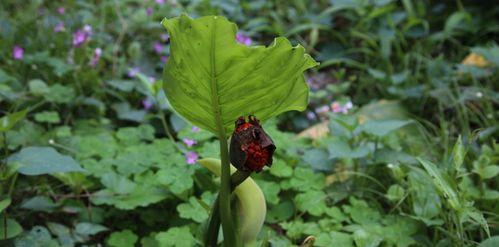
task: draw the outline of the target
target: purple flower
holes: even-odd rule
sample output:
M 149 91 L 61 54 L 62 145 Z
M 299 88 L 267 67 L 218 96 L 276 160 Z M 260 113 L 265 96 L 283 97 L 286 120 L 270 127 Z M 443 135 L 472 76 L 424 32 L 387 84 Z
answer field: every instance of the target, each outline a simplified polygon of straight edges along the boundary
M 90 62 L 90 66 L 93 67 L 95 67 L 97 64 L 102 54 L 102 50 L 101 48 L 97 48 L 94 50 L 94 54 Z
M 199 157 L 197 153 L 193 151 L 190 151 L 186 153 L 185 156 L 187 164 L 195 164 L 197 161 Z
M 191 129 L 192 132 L 195 133 L 199 132 L 200 130 L 200 128 L 196 126 L 193 126 Z
M 311 111 L 310 111 L 306 113 L 306 116 L 308 120 L 315 120 L 316 118 L 317 117 L 315 113 Z
M 147 16 L 151 16 L 153 12 L 153 8 L 152 7 L 148 7 L 146 10 L 146 12 Z
M 310 77 L 308 78 L 307 79 L 307 84 L 308 84 L 310 88 L 315 89 L 319 89 L 320 87 L 319 83 L 317 83 L 317 82 L 314 78 Z
M 187 147 L 191 147 L 197 143 L 197 141 L 193 139 L 184 138 L 183 141 L 183 142 Z
M 170 36 L 167 34 L 161 34 L 160 39 L 160 40 L 164 42 L 168 41 Z
M 348 102 L 341 108 L 341 112 L 344 114 L 347 114 L 349 110 L 353 108 L 353 106 L 352 102 L 348 101 L 350 102 Z
M 65 30 L 64 23 L 65 22 L 59 22 L 54 28 L 54 32 L 56 32 L 57 33 Z
M 168 56 L 161 56 L 160 58 L 161 62 L 166 63 L 168 59 Z
M 17 45 L 15 45 L 12 50 L 12 55 L 15 60 L 19 60 L 23 59 L 24 54 L 24 50 L 21 46 Z
M 316 109 L 316 112 L 320 114 L 321 113 L 325 113 L 329 111 L 329 106 L 325 105 L 323 106 L 322 106 Z
M 149 76 L 148 78 L 151 84 L 154 84 L 156 82 L 156 78 L 152 76 Z
M 74 47 L 78 47 L 82 44 L 86 42 L 90 37 L 92 33 L 92 29 L 91 26 L 87 25 L 86 24 L 83 28 L 83 31 L 82 29 L 78 29 L 73 35 L 73 45 Z
M 154 51 L 158 54 L 162 54 L 161 53 L 163 50 L 163 46 L 161 42 L 155 42 L 153 46 Z
M 135 67 L 130 69 L 129 70 L 127 74 L 128 77 L 133 78 L 141 71 L 139 67 Z
M 155 0 L 156 3 L 160 5 L 164 5 L 165 4 L 165 0 Z
M 90 25 L 86 24 L 85 26 L 84 24 L 83 31 L 89 34 L 90 36 L 92 33 L 92 27 Z
M 153 102 L 146 98 L 147 99 L 143 99 L 142 102 L 143 108 L 146 110 L 150 110 L 153 106 Z
M 65 13 L 65 8 L 63 7 L 59 7 L 58 9 L 57 7 L 57 12 L 62 15 L 63 14 Z
M 240 33 L 237 33 L 236 36 L 236 41 L 240 43 L 248 46 L 251 45 L 252 41 L 250 37 Z
M 341 105 L 337 102 L 336 101 L 331 104 L 331 109 L 333 113 L 338 113 L 342 111 L 342 109 Z

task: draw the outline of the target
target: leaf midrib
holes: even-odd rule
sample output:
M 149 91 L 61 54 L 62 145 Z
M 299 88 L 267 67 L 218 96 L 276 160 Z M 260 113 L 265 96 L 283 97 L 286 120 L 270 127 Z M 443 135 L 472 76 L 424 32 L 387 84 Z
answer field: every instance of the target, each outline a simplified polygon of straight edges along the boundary
M 215 46 L 216 38 L 216 15 L 212 20 L 211 31 L 210 29 L 211 34 L 210 47 L 210 62 L 211 66 L 210 73 L 211 100 L 213 113 L 215 117 L 215 123 L 217 128 L 216 132 L 217 131 L 219 138 L 226 138 L 225 128 L 222 119 L 221 112 L 221 108 L 219 102 L 218 87 L 217 83 L 216 68 L 215 50 L 216 44 Z

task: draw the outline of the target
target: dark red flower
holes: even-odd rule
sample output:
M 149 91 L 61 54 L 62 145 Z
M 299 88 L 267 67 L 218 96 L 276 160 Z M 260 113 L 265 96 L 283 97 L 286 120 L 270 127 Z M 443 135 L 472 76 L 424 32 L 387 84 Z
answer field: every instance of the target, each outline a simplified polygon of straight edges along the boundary
M 245 117 L 242 116 L 237 119 L 235 123 L 235 129 L 231 137 L 230 150 L 230 158 L 231 162 L 237 169 L 245 171 L 254 171 L 258 172 L 262 170 L 265 165 L 270 167 L 273 161 L 272 157 L 276 148 L 272 140 L 263 129 L 258 120 L 254 115 L 249 115 L 247 123 Z

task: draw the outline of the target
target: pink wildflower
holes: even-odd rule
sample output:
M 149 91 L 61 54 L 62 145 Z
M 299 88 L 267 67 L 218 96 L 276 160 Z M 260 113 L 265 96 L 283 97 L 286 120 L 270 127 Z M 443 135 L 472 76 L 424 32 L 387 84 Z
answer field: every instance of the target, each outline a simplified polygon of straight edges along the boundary
M 329 110 L 329 106 L 325 105 L 318 108 L 316 108 L 316 112 L 320 114 L 323 113 L 327 113 Z
M 153 8 L 152 7 L 148 7 L 146 10 L 146 12 L 147 16 L 151 16 L 153 12 Z
M 339 103 L 335 101 L 335 103 L 334 101 L 331 105 L 331 109 L 333 113 L 338 113 L 342 111 L 342 107 L 341 107 L 340 103 Z
M 165 42 L 169 40 L 169 35 L 167 34 L 161 34 L 160 39 L 161 41 Z
M 351 103 L 350 101 L 346 103 L 342 108 L 342 113 L 347 114 L 349 110 L 353 108 L 353 106 L 352 101 Z
M 193 139 L 184 138 L 183 141 L 183 142 L 187 147 L 191 147 L 197 143 L 197 141 Z
M 65 13 L 65 8 L 63 7 L 59 7 L 58 9 L 57 7 L 57 12 L 62 15 L 63 14 Z
M 187 164 L 195 164 L 197 161 L 199 157 L 197 153 L 193 151 L 190 151 L 186 153 L 185 156 Z
M 150 110 L 153 106 L 153 102 L 146 98 L 147 99 L 143 99 L 142 102 L 143 108 L 146 110 Z
M 61 32 L 65 30 L 64 23 L 65 22 L 59 22 L 54 28 L 54 32 L 59 33 L 57 32 Z
M 15 60 L 19 60 L 23 59 L 24 54 L 24 50 L 21 46 L 17 45 L 15 45 L 12 50 L 12 55 Z
M 84 29 L 78 29 L 73 35 L 73 45 L 74 47 L 78 47 L 82 44 L 86 42 L 90 37 L 92 33 L 92 29 L 91 26 L 87 25 L 86 25 L 82 28 Z
M 130 69 L 129 70 L 127 74 L 128 77 L 134 78 L 137 74 L 138 73 L 140 72 L 140 68 L 139 67 L 135 67 Z
M 311 111 L 310 111 L 306 113 L 306 116 L 308 120 L 315 120 L 317 117 L 315 113 Z
M 102 50 L 101 48 L 97 48 L 94 50 L 94 54 L 90 62 L 90 66 L 93 67 L 95 67 L 97 64 L 102 54 Z
M 199 132 L 200 130 L 200 128 L 196 126 L 193 126 L 191 129 L 192 132 L 195 133 Z
M 154 51 L 158 54 L 161 54 L 163 50 L 163 44 L 162 46 L 161 42 L 155 42 L 153 46 Z
M 252 41 L 252 39 L 250 37 L 240 33 L 236 34 L 236 41 L 240 43 L 248 46 L 251 45 Z

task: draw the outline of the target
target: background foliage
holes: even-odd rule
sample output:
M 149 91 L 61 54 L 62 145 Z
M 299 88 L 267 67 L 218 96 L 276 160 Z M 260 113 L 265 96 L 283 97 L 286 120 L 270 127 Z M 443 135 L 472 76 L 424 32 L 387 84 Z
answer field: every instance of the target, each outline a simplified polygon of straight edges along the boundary
M 8 246 L 94 246 L 100 243 L 110 246 L 199 246 L 205 221 L 220 181 L 195 163 L 199 157 L 218 157 L 218 144 L 210 133 L 189 125 L 172 112 L 162 93 L 156 94 L 163 66 L 169 55 L 169 40 L 160 22 L 163 17 L 173 17 L 185 12 L 194 17 L 212 14 L 224 15 L 239 26 L 238 42 L 268 45 L 277 36 L 285 36 L 295 44 L 300 43 L 322 65 L 306 77 L 311 90 L 309 108 L 304 112 L 291 112 L 264 124 L 278 147 L 273 167 L 253 177 L 267 196 L 268 214 L 259 242 L 265 246 L 296 246 L 309 235 L 316 236 L 315 246 L 498 246 L 498 199 L 499 147 L 496 143 L 498 128 L 498 83 L 499 49 L 497 45 L 499 8 L 491 1 L 369 1 L 365 0 L 271 1 L 151 1 L 134 0 L 120 1 L 26 1 L 4 0 L 0 2 L 0 207 L 1 213 L 0 244 Z

